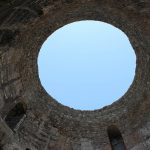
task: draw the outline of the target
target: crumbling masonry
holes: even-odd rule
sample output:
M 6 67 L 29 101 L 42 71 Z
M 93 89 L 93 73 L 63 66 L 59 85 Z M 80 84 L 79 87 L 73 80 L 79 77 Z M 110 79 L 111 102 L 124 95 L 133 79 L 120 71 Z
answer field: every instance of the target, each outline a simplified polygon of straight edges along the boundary
M 150 1 L 148 0 L 0 0 L 0 150 L 112 150 L 150 150 Z M 125 95 L 111 105 L 95 111 L 83 111 L 71 109 L 60 104 L 50 96 L 46 92 L 41 85 L 38 74 L 37 59 L 40 48 L 47 37 L 59 28 L 69 23 L 81 20 L 96 20 L 109 23 L 122 30 L 128 37 L 135 51 L 137 59 L 136 74 L 133 83 Z

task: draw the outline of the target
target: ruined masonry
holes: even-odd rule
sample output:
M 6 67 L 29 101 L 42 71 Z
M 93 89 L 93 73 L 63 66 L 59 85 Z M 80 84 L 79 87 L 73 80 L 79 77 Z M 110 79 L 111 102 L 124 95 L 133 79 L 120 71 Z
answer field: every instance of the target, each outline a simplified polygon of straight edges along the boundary
M 148 0 L 1 0 L 0 3 L 0 150 L 150 150 L 150 1 Z M 38 74 L 37 59 L 39 51 L 46 38 L 59 28 L 69 23 L 82 20 L 94 20 L 106 22 L 120 29 L 127 35 L 136 54 L 136 74 L 133 83 L 125 95 L 111 105 L 94 111 L 82 111 L 73 109 L 62 105 L 46 93 L 40 82 Z

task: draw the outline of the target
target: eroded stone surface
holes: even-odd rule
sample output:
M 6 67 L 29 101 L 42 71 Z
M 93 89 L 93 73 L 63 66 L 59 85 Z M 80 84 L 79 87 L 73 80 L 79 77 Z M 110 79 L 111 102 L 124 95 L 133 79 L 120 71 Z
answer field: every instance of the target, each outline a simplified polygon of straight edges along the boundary
M 116 125 L 122 134 L 127 150 L 150 150 L 150 94 L 150 39 L 150 4 L 149 0 L 126 0 L 122 1 L 114 0 L 41 0 L 8 0 L 0 2 L 0 149 L 7 150 L 24 150 L 28 148 L 32 150 L 111 150 L 111 148 L 107 132 L 107 128 L 111 125 Z M 133 83 L 128 91 L 122 98 L 111 105 L 95 111 L 79 111 L 63 106 L 47 94 L 41 85 L 38 77 L 37 58 L 40 48 L 47 37 L 60 27 L 72 22 L 86 19 L 103 21 L 111 24 L 119 28 L 127 34 L 137 56 L 137 62 L 136 75 Z M 5 121 L 5 119 L 10 110 L 19 102 L 23 103 L 27 106 L 25 117 L 18 125 L 15 131 L 11 130 Z

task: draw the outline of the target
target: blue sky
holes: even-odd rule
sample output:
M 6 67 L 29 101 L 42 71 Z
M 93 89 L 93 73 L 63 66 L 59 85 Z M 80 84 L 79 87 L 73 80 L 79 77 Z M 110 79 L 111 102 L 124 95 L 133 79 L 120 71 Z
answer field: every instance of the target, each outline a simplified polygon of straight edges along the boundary
M 117 28 L 109 24 L 97 21 L 79 21 L 67 25 L 59 29 L 52 34 L 47 39 L 43 44 L 40 51 L 38 59 L 38 65 L 40 81 L 47 92 L 55 99 L 62 104 L 70 107 L 75 109 L 86 110 L 93 110 L 98 109 L 110 104 L 118 99 L 123 96 L 128 89 L 134 79 L 136 63 L 136 56 L 127 36 L 123 32 Z

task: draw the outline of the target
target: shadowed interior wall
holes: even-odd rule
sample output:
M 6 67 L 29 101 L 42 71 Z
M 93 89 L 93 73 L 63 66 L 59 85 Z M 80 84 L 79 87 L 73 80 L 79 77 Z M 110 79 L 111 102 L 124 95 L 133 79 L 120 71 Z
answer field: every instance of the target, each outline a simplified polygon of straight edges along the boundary
M 125 146 L 124 141 L 121 134 L 119 130 L 116 126 L 112 125 L 113 126 L 108 127 L 107 131 L 108 133 L 108 135 L 112 149 L 113 150 L 126 150 Z
M 24 149 L 38 150 L 111 150 L 111 146 L 107 130 L 109 126 L 114 125 L 118 128 L 122 136 L 127 150 L 150 150 L 150 109 L 150 53 L 150 4 L 149 0 L 126 0 L 122 1 L 114 0 L 34 0 L 11 0 L 3 1 L 0 2 L 0 147 L 4 150 L 26 150 Z M 128 37 L 135 51 L 137 59 L 136 75 L 133 83 L 125 95 L 111 105 L 94 111 L 82 111 L 71 109 L 60 104 L 48 94 L 46 92 L 41 85 L 38 74 L 37 59 L 38 54 L 41 47 L 46 38 L 52 34 L 57 29 L 69 23 L 80 20 L 96 20 L 109 23 L 122 30 Z M 14 132 L 8 124 L 8 115 L 18 102 L 26 105 L 26 116 L 18 125 Z
M 13 130 L 14 130 L 17 125 L 21 120 L 24 116 L 26 112 L 26 111 L 22 103 L 19 103 L 15 105 L 14 108 L 13 107 L 7 115 L 5 119 L 6 124 Z

